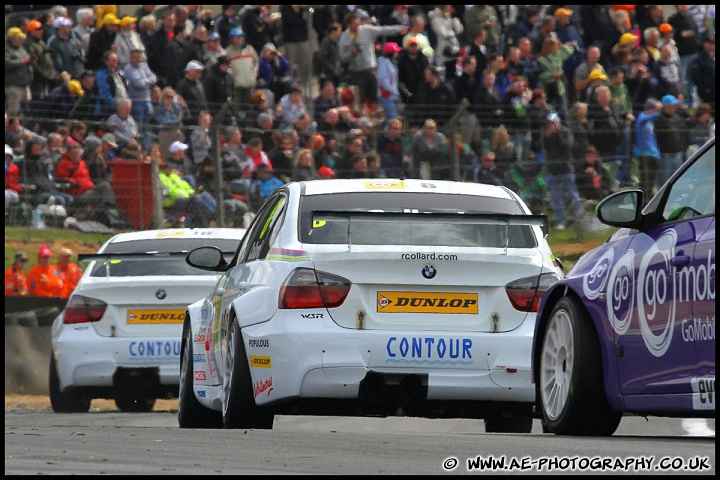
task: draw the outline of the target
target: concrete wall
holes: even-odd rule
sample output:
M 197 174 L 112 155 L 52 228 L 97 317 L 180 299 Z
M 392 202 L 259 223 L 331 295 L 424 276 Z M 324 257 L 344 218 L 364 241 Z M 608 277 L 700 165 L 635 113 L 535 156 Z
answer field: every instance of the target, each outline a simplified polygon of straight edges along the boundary
M 51 351 L 51 328 L 47 326 L 40 327 L 36 326 L 23 327 L 19 326 L 5 326 L 5 394 L 49 395 L 48 383 L 49 367 Z

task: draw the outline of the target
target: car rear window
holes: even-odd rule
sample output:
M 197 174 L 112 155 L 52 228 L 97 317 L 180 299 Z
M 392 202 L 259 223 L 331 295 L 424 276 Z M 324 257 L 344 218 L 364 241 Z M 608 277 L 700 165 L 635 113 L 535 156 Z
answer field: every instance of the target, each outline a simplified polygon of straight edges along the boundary
M 159 276 L 216 275 L 216 273 L 193 268 L 185 262 L 185 256 L 179 252 L 188 252 L 200 246 L 212 245 L 217 247 L 226 253 L 226 261 L 230 261 L 241 240 L 219 239 L 179 239 L 161 238 L 108 244 L 102 254 L 118 254 L 117 257 L 97 260 L 90 275 L 94 277 Z M 127 254 L 148 254 L 141 257 L 123 257 Z M 151 253 L 161 254 L 173 252 L 173 256 L 160 256 Z
M 537 247 L 537 240 L 529 225 L 518 225 L 524 214 L 519 205 L 514 200 L 461 195 L 449 195 L 377 192 L 373 193 L 352 193 L 305 196 L 301 202 L 300 238 L 303 243 L 320 244 L 401 245 L 531 248 Z

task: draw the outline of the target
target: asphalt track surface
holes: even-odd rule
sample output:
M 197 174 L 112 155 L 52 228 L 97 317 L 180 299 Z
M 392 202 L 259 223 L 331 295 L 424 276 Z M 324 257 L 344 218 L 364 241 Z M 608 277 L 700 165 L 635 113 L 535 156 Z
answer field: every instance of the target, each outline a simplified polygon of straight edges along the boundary
M 481 473 L 614 474 L 715 474 L 715 421 L 628 417 L 623 420 L 615 436 L 606 438 L 586 437 L 561 437 L 543 433 L 537 420 L 531 434 L 486 434 L 481 420 L 438 420 L 407 418 L 357 418 L 277 416 L 273 430 L 218 430 L 178 429 L 175 411 L 137 414 L 103 411 L 84 414 L 55 414 L 48 410 L 9 409 L 5 411 L 5 474 L 143 474 L 166 475 L 191 474 L 473 474 Z M 505 461 L 505 468 L 493 470 L 469 463 L 478 458 Z

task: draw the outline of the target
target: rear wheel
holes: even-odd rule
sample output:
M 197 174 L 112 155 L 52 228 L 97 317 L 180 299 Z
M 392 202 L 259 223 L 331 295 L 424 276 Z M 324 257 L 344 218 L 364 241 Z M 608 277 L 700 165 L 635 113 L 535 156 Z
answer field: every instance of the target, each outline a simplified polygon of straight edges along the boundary
M 56 364 L 53 354 L 51 357 L 49 371 L 49 394 L 52 408 L 55 413 L 79 413 L 88 412 L 91 404 L 91 399 L 76 393 L 71 389 L 65 392 L 60 391 L 59 377 L 57 371 Z
M 539 389 L 543 421 L 549 431 L 556 434 L 571 435 L 589 435 L 603 436 L 612 435 L 619 424 L 622 415 L 610 409 L 604 389 L 601 352 L 598 338 L 593 323 L 580 301 L 576 298 L 564 297 L 554 307 L 544 335 L 540 358 Z
M 519 416 L 505 417 L 498 415 L 485 419 L 485 431 L 488 433 L 531 433 L 532 429 L 533 421 L 532 417 Z
M 223 393 L 222 404 L 223 426 L 227 429 L 251 428 L 260 429 L 272 429 L 274 418 L 274 413 L 266 407 L 258 407 L 255 401 L 248 361 L 240 330 L 237 321 L 232 321 L 228 334 L 228 351 L 226 355 L 225 376 L 223 380 Z
M 151 412 L 156 402 L 156 398 L 149 398 L 133 394 L 120 394 L 115 399 L 115 403 L 118 409 L 124 412 Z
M 193 386 L 194 382 L 193 371 L 192 330 L 188 324 L 184 329 L 183 351 L 181 355 L 180 376 L 180 381 L 178 401 L 178 421 L 180 428 L 218 428 L 222 427 L 222 413 L 211 410 L 201 405 L 195 396 Z

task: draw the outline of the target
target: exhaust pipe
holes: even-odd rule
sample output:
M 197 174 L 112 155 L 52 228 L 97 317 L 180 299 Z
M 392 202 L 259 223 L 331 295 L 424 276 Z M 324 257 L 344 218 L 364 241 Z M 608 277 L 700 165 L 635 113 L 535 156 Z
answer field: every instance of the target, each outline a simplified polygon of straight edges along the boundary
M 374 375 L 369 377 L 365 383 L 365 392 L 370 396 L 377 396 L 381 393 L 385 386 L 384 381 L 380 376 Z
M 409 398 L 413 398 L 417 396 L 420 392 L 421 387 L 419 379 L 415 375 L 410 375 L 403 378 L 400 384 L 402 396 Z

